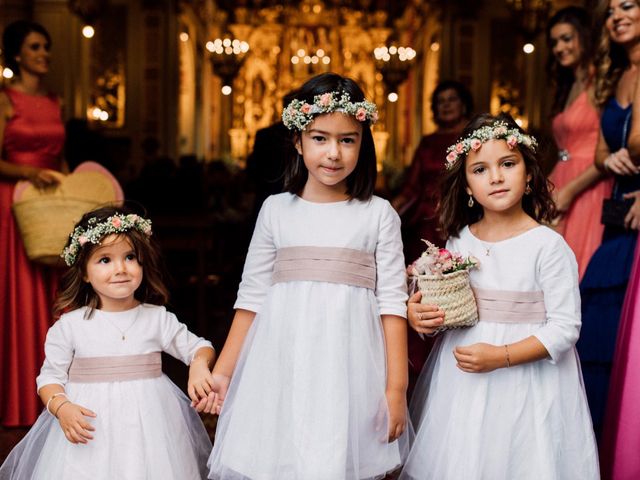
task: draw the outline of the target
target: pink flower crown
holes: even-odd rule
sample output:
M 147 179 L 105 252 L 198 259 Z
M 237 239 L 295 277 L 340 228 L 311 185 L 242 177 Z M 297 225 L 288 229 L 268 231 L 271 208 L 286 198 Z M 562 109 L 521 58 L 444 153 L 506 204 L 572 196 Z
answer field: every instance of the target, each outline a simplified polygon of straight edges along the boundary
M 532 136 L 522 133 L 518 128 L 510 128 L 507 123 L 500 121 L 492 125 L 478 128 L 465 138 L 459 140 L 453 145 L 447 148 L 446 164 L 445 165 L 447 169 L 451 169 L 457 162 L 461 158 L 465 156 L 471 151 L 476 151 L 480 149 L 483 143 L 493 139 L 501 139 L 506 140 L 508 147 L 512 150 L 518 143 L 534 150 L 538 144 L 536 139 Z
M 96 217 L 89 219 L 87 229 L 80 226 L 76 227 L 69 237 L 69 242 L 60 256 L 63 258 L 67 266 L 72 266 L 76 260 L 81 248 L 88 242 L 96 245 L 100 243 L 101 239 L 110 234 L 124 233 L 134 228 L 148 236 L 152 235 L 151 224 L 151 220 L 139 216 L 135 214 L 116 214 L 99 223 Z
M 307 126 L 311 123 L 316 115 L 334 112 L 342 112 L 354 116 L 358 121 L 362 122 L 367 121 L 371 124 L 375 123 L 378 119 L 378 112 L 375 104 L 366 100 L 359 102 L 351 102 L 349 94 L 345 92 L 340 92 L 334 91 L 315 96 L 313 104 L 297 99 L 292 100 L 283 111 L 282 118 L 284 125 L 290 130 L 304 131 Z

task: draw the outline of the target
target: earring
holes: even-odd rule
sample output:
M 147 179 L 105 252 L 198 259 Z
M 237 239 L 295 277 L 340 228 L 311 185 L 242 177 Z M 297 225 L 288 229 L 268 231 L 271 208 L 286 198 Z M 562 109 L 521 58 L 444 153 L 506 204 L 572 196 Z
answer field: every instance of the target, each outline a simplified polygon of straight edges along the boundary
M 469 199 L 467 204 L 469 208 L 472 208 L 474 205 L 473 195 L 469 195 Z
M 525 195 L 529 195 L 532 191 L 531 187 L 530 186 L 528 181 L 526 184 L 526 186 L 524 192 Z

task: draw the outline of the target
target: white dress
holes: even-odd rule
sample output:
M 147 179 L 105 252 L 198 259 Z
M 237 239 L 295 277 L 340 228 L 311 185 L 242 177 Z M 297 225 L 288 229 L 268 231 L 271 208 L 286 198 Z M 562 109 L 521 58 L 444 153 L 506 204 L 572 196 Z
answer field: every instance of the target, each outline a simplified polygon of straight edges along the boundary
M 355 200 L 332 203 L 312 203 L 288 192 L 267 198 L 261 210 L 250 246 L 235 307 L 257 313 L 243 346 L 218 423 L 210 464 L 211 479 L 294 480 L 330 480 L 378 478 L 402 463 L 400 441 L 387 443 L 386 367 L 384 338 L 380 316 L 386 314 L 406 317 L 406 282 L 399 218 L 388 202 L 377 197 L 366 202 Z M 324 281 L 290 281 L 271 284 L 277 249 L 306 246 L 347 248 L 374 254 L 377 273 L 374 289 Z
M 473 328 L 446 331 L 438 340 L 419 379 L 411 404 L 412 419 L 416 430 L 416 439 L 400 478 L 415 480 L 490 480 L 507 479 L 530 480 L 599 480 L 597 449 L 583 385 L 579 362 L 574 346 L 580 331 L 580 302 L 576 261 L 572 252 L 561 236 L 543 225 L 517 236 L 497 243 L 481 242 L 465 227 L 458 238 L 450 239 L 446 248 L 464 255 L 473 254 L 480 260 L 480 267 L 470 273 L 472 288 L 492 291 L 525 292 L 543 292 L 542 323 L 499 323 L 497 319 L 483 319 Z M 534 335 L 546 348 L 550 355 L 547 359 L 484 373 L 466 373 L 457 368 L 453 351 L 456 346 L 465 346 L 480 342 L 501 345 L 517 342 Z M 530 319 L 535 314 L 526 312 L 523 316 Z
M 37 381 L 38 389 L 45 385 L 58 384 L 64 387 L 70 401 L 96 412 L 97 418 L 86 417 L 95 428 L 94 439 L 85 444 L 72 444 L 65 437 L 56 418 L 44 410 L 24 439 L 16 446 L 0 469 L 0 479 L 25 480 L 29 479 L 86 480 L 199 480 L 206 477 L 206 462 L 212 446 L 201 420 L 182 391 L 165 375 L 137 380 L 84 383 L 68 382 L 68 372 L 74 357 L 113 357 L 146 354 L 163 351 L 189 365 L 196 350 L 212 344 L 196 336 L 163 307 L 143 304 L 124 312 L 106 312 L 96 309 L 92 318 L 84 319 L 86 307 L 64 314 L 48 331 L 45 346 L 46 358 Z

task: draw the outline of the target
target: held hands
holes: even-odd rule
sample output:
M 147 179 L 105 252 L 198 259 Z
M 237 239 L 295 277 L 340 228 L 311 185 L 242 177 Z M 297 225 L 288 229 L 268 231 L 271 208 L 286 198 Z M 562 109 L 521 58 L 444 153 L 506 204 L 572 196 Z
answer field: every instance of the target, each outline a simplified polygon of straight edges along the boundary
M 386 391 L 386 397 L 389 415 L 388 424 L 389 424 L 388 437 L 388 442 L 390 443 L 398 439 L 405 430 L 407 421 L 406 414 L 407 410 L 406 399 L 406 393 L 402 391 L 394 391 Z
M 627 149 L 623 148 L 606 157 L 603 163 L 604 169 L 618 175 L 632 175 L 640 173 L 640 169 L 632 160 Z
M 187 389 L 189 396 L 192 400 L 191 404 L 198 412 L 215 413 L 215 408 L 217 401 L 217 389 L 207 363 L 206 359 L 195 357 L 191 363 L 189 370 L 188 388 Z
M 477 343 L 467 346 L 458 346 L 454 349 L 453 354 L 457 361 L 457 367 L 465 372 L 472 373 L 483 373 L 490 372 L 496 369 L 509 366 L 507 352 L 504 346 L 497 346 L 484 343 Z
M 212 373 L 212 377 L 216 386 L 217 399 L 214 411 L 210 412 L 219 415 L 223 406 L 224 401 L 226 397 L 228 389 L 231 379 L 231 377 L 223 374 L 217 373 Z
M 96 414 L 92 411 L 82 406 L 72 403 L 67 400 L 63 400 L 56 409 L 56 415 L 63 432 L 68 441 L 74 444 L 85 444 L 94 437 L 89 433 L 96 429 L 87 421 L 85 417 L 91 417 L 95 418 Z
M 410 325 L 416 332 L 429 335 L 434 333 L 436 328 L 440 326 L 444 323 L 444 319 L 445 313 L 435 305 L 421 304 L 420 301 L 422 294 L 418 291 L 409 298 L 407 307 L 408 313 L 408 320 Z

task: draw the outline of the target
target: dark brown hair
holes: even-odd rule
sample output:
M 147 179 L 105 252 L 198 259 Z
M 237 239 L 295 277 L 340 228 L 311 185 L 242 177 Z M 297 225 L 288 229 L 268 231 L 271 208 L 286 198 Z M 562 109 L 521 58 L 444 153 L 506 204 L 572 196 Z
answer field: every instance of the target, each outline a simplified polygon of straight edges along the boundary
M 347 194 L 352 198 L 363 200 L 369 200 L 373 194 L 376 182 L 377 166 L 375 148 L 370 126 L 368 121 L 359 122 L 362 127 L 362 139 L 357 164 L 354 170 L 347 178 Z M 323 73 L 312 78 L 306 82 L 296 91 L 292 93 L 292 99 L 297 99 L 312 104 L 315 96 L 331 92 L 343 92 L 349 94 L 351 102 L 360 102 L 365 100 L 364 92 L 352 79 L 333 73 Z M 285 165 L 284 178 L 284 190 L 296 194 L 301 194 L 308 179 L 308 171 L 304 164 L 303 157 L 293 150 Z M 294 131 L 292 135 L 293 142 L 299 139 L 300 132 Z
M 15 75 L 19 75 L 20 72 L 18 63 L 15 58 L 20 55 L 20 51 L 27 36 L 31 33 L 38 33 L 43 35 L 50 47 L 51 43 L 50 35 L 44 27 L 38 23 L 25 20 L 18 20 L 6 26 L 3 33 L 3 53 L 5 61 L 8 67 L 13 71 Z
M 552 109 L 554 114 L 564 109 L 568 96 L 575 79 L 574 69 L 560 66 L 552 51 L 551 29 L 558 24 L 568 24 L 573 27 L 577 35 L 580 52 L 579 65 L 588 72 L 593 58 L 592 21 L 586 9 L 575 6 L 570 6 L 557 11 L 547 23 L 546 32 L 548 51 L 547 72 L 555 87 L 555 94 Z
M 477 202 L 471 207 L 467 206 L 468 199 L 465 163 L 467 156 L 459 158 L 452 168 L 446 171 L 441 184 L 441 199 L 438 205 L 438 214 L 440 226 L 446 236 L 457 236 L 463 227 L 479 221 L 483 215 L 483 208 Z M 523 210 L 538 222 L 550 222 L 556 215 L 555 207 L 551 194 L 551 186 L 538 162 L 533 148 L 518 143 L 517 148 L 523 157 L 527 174 L 531 176 L 530 185 L 531 193 L 523 196 L 522 201 Z M 485 114 L 478 115 L 467 124 L 462 133 L 461 138 L 467 138 L 473 131 L 485 126 L 492 126 L 498 122 L 503 122 L 507 124 L 509 129 L 517 129 L 524 133 L 509 114 L 502 113 L 496 116 Z
M 143 274 L 142 283 L 135 292 L 134 296 L 140 302 L 158 305 L 164 305 L 168 302 L 169 294 L 164 282 L 165 274 L 164 264 L 161 260 L 159 247 L 154 239 L 135 229 L 118 234 L 118 238 L 125 238 L 130 242 L 138 261 L 143 268 Z M 85 306 L 89 307 L 88 317 L 92 315 L 94 309 L 101 309 L 100 299 L 89 283 L 85 281 L 87 260 L 98 245 L 87 242 L 80 249 L 75 262 L 62 276 L 58 293 L 53 309 L 54 317 L 58 317 L 63 313 Z M 89 220 L 95 218 L 98 222 L 102 222 L 114 215 L 119 214 L 126 215 L 134 212 L 127 208 L 121 207 L 102 207 L 85 214 L 73 229 L 79 226 L 85 229 L 89 227 Z
M 454 90 L 463 104 L 462 116 L 466 119 L 470 118 L 474 109 L 474 104 L 472 94 L 466 86 L 460 82 L 453 80 L 444 80 L 438 84 L 432 93 L 431 98 L 431 109 L 434 121 L 440 126 L 443 126 L 438 115 L 438 96 L 446 90 Z

